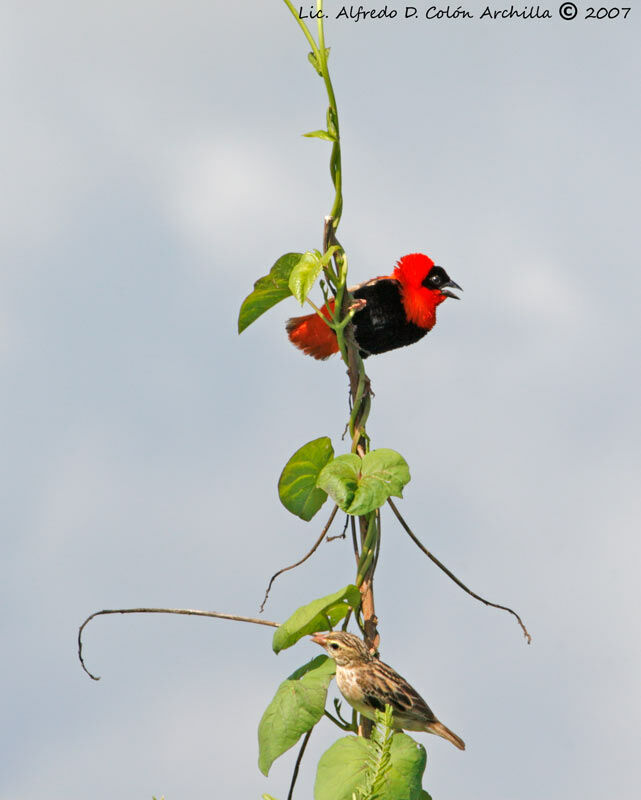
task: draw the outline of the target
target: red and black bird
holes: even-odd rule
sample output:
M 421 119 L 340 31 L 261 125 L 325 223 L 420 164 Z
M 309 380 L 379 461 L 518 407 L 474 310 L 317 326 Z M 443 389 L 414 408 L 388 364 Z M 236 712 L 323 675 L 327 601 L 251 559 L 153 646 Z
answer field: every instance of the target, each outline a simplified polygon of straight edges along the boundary
M 450 289 L 455 288 L 462 291 L 461 287 L 450 279 L 444 268 L 435 264 L 428 256 L 418 253 L 402 256 L 391 275 L 379 277 L 349 289 L 355 300 L 365 302 L 355 313 L 353 319 L 356 340 L 363 358 L 412 344 L 424 337 L 436 324 L 436 307 L 448 297 L 459 299 Z M 290 318 L 286 326 L 290 341 L 305 353 L 317 359 L 324 360 L 339 350 L 335 333 L 315 314 Z M 329 319 L 330 315 L 326 304 L 320 311 Z M 329 305 L 333 310 L 333 300 Z

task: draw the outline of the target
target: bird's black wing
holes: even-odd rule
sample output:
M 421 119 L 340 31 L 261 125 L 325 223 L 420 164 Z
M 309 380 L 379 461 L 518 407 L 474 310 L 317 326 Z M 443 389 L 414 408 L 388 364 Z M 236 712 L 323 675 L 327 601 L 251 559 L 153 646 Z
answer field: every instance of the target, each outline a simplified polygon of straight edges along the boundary
M 400 285 L 398 281 L 392 278 L 379 278 L 351 289 L 353 297 L 366 302 L 366 306 L 354 315 L 355 336 L 360 350 L 361 357 L 365 358 L 369 355 L 381 353 L 415 343 L 426 335 L 427 330 L 407 320 L 405 310 L 402 301 Z

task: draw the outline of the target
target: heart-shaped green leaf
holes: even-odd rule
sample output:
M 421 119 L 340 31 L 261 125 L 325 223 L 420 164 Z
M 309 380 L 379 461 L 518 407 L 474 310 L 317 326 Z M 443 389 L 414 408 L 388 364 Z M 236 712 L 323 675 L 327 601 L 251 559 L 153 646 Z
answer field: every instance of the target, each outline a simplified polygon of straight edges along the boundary
M 390 496 L 402 497 L 402 489 L 410 480 L 409 468 L 404 458 L 396 451 L 385 448 L 380 448 L 365 455 L 362 460 L 358 489 L 347 513 L 358 515 L 363 515 L 383 505 Z
M 372 742 L 361 737 L 348 736 L 338 740 L 322 755 L 318 765 L 314 791 L 314 800 L 352 800 L 353 794 L 365 786 L 367 780 L 368 764 L 374 753 Z M 391 750 L 391 767 L 385 778 L 385 784 L 381 794 L 377 794 L 377 800 L 425 800 L 425 793 L 421 786 L 421 781 L 426 763 L 426 753 L 424 747 L 405 734 L 397 733 L 392 737 Z
M 320 252 L 315 250 L 305 252 L 291 272 L 288 283 L 289 288 L 291 292 L 302 306 L 309 292 L 313 286 L 323 266 Z
M 352 800 L 354 793 L 358 797 L 358 789 L 364 787 L 367 779 L 368 763 L 371 753 L 367 740 L 361 737 L 353 736 L 347 736 L 336 741 L 321 757 L 318 764 L 314 789 L 314 800 Z
M 294 453 L 285 466 L 281 474 L 278 484 L 279 497 L 283 505 L 293 514 L 306 521 L 310 521 L 324 503 L 327 497 L 327 493 L 316 485 L 319 474 L 322 469 L 332 458 L 334 453 L 331 441 L 328 437 L 321 437 L 305 444 Z
M 287 253 L 279 258 L 270 270 L 269 274 L 258 279 L 254 285 L 254 289 L 244 300 L 240 309 L 238 323 L 238 330 L 240 334 L 260 316 L 283 299 L 290 296 L 289 279 L 292 271 L 303 255 L 299 253 Z
M 353 585 L 348 585 L 336 593 L 320 598 L 298 609 L 275 631 L 272 646 L 275 654 L 291 646 L 304 636 L 320 631 L 329 630 L 335 626 L 337 622 L 344 618 L 350 607 L 356 610 L 360 604 L 360 593 L 357 587 Z
M 322 654 L 301 667 L 280 685 L 274 697 L 265 711 L 258 727 L 259 753 L 259 768 L 263 774 L 267 775 L 271 766 L 276 759 L 294 745 L 302 735 L 311 729 L 323 716 L 328 686 L 335 672 L 335 665 L 333 660 Z
M 329 494 L 335 502 L 343 511 L 347 511 L 354 499 L 358 488 L 358 482 L 361 466 L 361 458 L 355 454 L 344 454 L 335 458 L 322 468 L 318 478 L 317 486 Z
M 410 480 L 409 468 L 404 458 L 394 450 L 380 448 L 365 455 L 362 459 L 354 454 L 340 455 L 325 465 L 318 476 L 317 486 L 327 492 L 341 509 L 349 514 L 361 516 L 367 514 L 383 505 L 390 496 L 402 497 L 402 489 Z

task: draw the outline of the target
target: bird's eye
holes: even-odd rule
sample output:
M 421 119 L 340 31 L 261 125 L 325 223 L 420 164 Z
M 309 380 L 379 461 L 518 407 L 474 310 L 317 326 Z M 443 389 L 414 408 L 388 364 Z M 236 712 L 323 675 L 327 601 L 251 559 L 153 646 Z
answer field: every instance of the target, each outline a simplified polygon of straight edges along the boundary
M 339 644 L 335 642 L 331 642 L 330 645 L 330 647 L 334 650 L 338 650 L 339 648 Z
M 429 272 L 422 284 L 427 288 L 438 288 L 449 281 L 449 277 L 445 271 L 441 266 L 434 266 Z

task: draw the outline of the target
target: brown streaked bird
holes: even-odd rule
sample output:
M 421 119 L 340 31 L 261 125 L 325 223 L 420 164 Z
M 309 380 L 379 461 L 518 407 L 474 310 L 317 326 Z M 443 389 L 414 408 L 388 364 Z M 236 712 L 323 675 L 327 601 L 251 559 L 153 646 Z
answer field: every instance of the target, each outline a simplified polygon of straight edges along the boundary
M 353 708 L 366 717 L 375 719 L 375 710 L 383 712 L 388 704 L 393 708 L 393 723 L 398 730 L 424 731 L 445 738 L 461 750 L 465 749 L 464 741 L 439 721 L 423 699 L 410 684 L 389 666 L 370 654 L 363 641 L 353 634 L 342 632 L 332 632 L 324 634 L 318 633 L 311 640 L 322 646 L 336 664 L 336 681 L 342 695 Z

